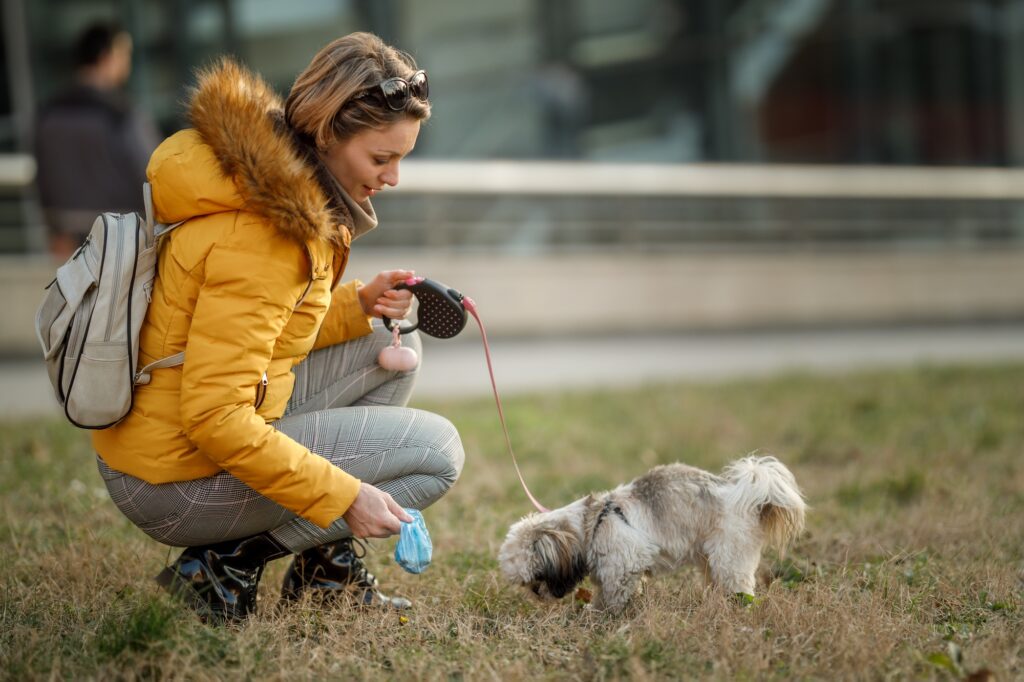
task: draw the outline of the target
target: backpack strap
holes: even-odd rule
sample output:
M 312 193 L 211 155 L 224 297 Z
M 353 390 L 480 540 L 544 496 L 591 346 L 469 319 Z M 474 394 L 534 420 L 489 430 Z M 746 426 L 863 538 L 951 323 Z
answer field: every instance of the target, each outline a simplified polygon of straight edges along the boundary
M 182 220 L 171 224 L 156 224 L 154 232 L 156 238 L 162 237 L 186 222 L 186 220 Z
M 176 354 L 153 362 L 138 370 L 135 376 L 134 385 L 145 385 L 149 383 L 151 378 L 151 370 L 172 367 L 182 365 L 185 359 L 185 352 L 180 352 Z
M 152 188 L 149 182 L 144 182 L 143 187 L 145 219 L 145 231 L 148 238 L 146 243 L 153 244 L 154 235 L 154 209 L 152 195 Z

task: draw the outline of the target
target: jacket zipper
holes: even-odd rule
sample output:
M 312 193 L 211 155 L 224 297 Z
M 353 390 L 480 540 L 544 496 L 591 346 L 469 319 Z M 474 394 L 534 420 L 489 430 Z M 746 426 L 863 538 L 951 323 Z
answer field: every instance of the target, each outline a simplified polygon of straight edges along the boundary
M 256 391 L 256 399 L 254 407 L 258 409 L 264 401 L 266 394 L 269 381 L 266 371 L 263 374 Z

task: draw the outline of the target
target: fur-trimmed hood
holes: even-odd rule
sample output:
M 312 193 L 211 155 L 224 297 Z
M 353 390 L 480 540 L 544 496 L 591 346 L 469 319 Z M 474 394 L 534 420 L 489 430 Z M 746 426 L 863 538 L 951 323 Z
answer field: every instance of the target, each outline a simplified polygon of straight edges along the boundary
M 181 131 L 164 142 L 152 156 L 147 174 L 153 186 L 158 221 L 172 222 L 223 211 L 247 210 L 262 216 L 281 233 L 303 244 L 316 239 L 337 245 L 347 243 L 354 220 L 336 193 L 341 187 L 323 177 L 325 170 L 315 156 L 283 122 L 283 103 L 265 81 L 227 58 L 200 73 L 190 101 L 190 116 L 194 129 Z

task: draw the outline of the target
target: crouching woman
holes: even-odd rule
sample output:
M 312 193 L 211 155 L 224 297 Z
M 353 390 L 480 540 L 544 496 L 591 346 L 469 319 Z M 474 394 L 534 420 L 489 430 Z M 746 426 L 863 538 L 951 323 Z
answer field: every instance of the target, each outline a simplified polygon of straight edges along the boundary
M 406 407 L 417 372 L 387 371 L 375 361 L 391 337 L 374 318 L 406 316 L 412 296 L 392 288 L 412 271 L 386 270 L 367 282 L 340 283 L 352 240 L 377 225 L 370 197 L 399 180 L 399 162 L 413 149 L 421 124 L 430 114 L 426 74 L 407 56 L 366 33 L 339 38 L 319 52 L 298 77 L 283 105 L 263 80 L 226 59 L 201 74 L 189 101 L 192 127 L 168 138 L 153 154 L 148 169 L 157 220 L 163 223 L 185 222 L 164 239 L 151 303 L 141 333 L 139 366 L 184 351 L 183 365 L 153 370 L 150 382 L 138 388 L 130 415 L 117 425 L 93 434 L 99 469 L 115 504 L 137 526 L 158 542 L 186 548 L 156 579 L 184 597 L 202 614 L 234 621 L 253 613 L 258 582 L 267 561 L 294 554 L 281 591 L 285 599 L 353 592 L 360 603 L 402 608 L 410 602 L 382 594 L 352 538 L 388 537 L 410 519 L 402 507 L 424 509 L 454 485 L 463 465 L 463 447 L 453 424 L 436 415 Z

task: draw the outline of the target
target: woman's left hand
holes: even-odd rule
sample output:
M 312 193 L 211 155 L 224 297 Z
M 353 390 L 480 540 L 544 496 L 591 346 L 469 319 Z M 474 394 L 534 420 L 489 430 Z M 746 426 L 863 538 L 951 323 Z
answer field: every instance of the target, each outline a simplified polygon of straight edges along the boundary
M 396 291 L 393 287 L 399 283 L 414 276 L 414 270 L 390 270 L 381 272 L 357 290 L 360 303 L 366 315 L 379 318 L 385 316 L 391 319 L 404 319 L 408 314 L 411 308 L 412 298 L 412 292 L 406 289 Z

